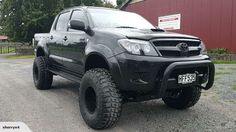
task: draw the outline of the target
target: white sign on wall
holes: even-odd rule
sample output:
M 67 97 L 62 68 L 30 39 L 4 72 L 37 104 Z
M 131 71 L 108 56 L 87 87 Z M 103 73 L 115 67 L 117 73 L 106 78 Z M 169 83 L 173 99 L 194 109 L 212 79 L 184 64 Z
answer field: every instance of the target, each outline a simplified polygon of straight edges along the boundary
M 175 15 L 171 15 L 158 17 L 158 26 L 160 29 L 169 30 L 176 30 L 180 29 L 181 25 L 180 27 L 181 23 L 181 14 L 173 14 Z

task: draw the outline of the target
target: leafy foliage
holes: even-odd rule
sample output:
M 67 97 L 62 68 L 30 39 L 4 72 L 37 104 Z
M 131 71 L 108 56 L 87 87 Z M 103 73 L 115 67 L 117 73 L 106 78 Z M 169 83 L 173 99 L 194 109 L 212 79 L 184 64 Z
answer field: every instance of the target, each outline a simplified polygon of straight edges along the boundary
M 127 0 L 116 0 L 117 2 L 117 6 L 119 7 Z
M 230 51 L 228 49 L 224 48 L 214 48 L 216 49 L 212 49 L 208 50 L 208 53 L 213 54 L 230 54 Z
M 112 4 L 104 0 L 0 0 L 0 26 L 2 29 L 0 30 L 1 34 L 4 34 L 9 36 L 11 40 L 15 41 L 19 41 L 30 42 L 33 37 L 35 33 L 44 32 L 49 32 L 50 28 L 55 16 L 63 9 L 66 8 L 74 6 L 82 5 L 93 6 L 104 6 L 112 8 L 113 6 Z

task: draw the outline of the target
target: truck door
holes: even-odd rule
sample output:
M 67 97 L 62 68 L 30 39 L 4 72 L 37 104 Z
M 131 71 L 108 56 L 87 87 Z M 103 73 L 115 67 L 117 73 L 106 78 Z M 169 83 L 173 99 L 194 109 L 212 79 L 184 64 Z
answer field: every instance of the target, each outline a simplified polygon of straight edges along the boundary
M 87 44 L 89 37 L 84 31 L 69 29 L 68 28 L 68 32 L 65 34 L 64 38 L 66 38 L 64 41 L 63 46 L 64 44 L 63 51 L 63 58 L 64 58 L 63 62 L 65 66 L 67 69 L 67 71 L 73 74 L 73 73 L 80 76 L 83 73 L 84 57 L 85 48 Z M 72 11 L 71 19 L 69 20 L 77 20 L 82 21 L 84 22 L 86 27 L 88 26 L 88 21 L 86 16 L 82 10 L 77 10 L 79 9 Z
M 64 69 L 63 60 L 63 51 L 62 51 L 64 39 L 65 34 L 67 30 L 67 24 L 69 20 L 70 16 L 70 12 L 69 11 L 67 12 L 63 12 L 60 14 L 59 15 L 55 21 L 51 30 L 49 40 L 49 44 L 47 45 L 49 49 L 49 61 L 52 62 L 53 66 L 58 68 L 58 70 Z

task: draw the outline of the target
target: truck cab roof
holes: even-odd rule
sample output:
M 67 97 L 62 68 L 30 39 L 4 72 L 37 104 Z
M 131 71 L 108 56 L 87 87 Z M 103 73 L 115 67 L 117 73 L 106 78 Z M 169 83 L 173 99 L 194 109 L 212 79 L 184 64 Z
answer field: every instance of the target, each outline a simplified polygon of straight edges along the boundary
M 90 9 L 103 10 L 109 10 L 118 11 L 122 11 L 118 9 L 109 8 L 105 7 L 101 7 L 87 6 L 76 6 L 74 7 L 68 8 L 63 10 L 62 12 L 73 10 L 77 9 L 81 9 L 86 10 Z

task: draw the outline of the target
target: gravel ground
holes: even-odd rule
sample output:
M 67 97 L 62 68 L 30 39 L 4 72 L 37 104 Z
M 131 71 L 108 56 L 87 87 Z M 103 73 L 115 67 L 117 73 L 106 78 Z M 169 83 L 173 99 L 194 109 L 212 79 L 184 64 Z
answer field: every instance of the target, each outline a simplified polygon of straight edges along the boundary
M 11 59 L 5 59 L 0 55 L 0 121 L 21 121 L 25 123 L 35 132 L 63 132 L 94 131 L 86 126 L 79 112 L 78 93 L 79 84 L 69 81 L 59 77 L 54 77 L 53 88 L 45 91 L 40 91 L 35 88 L 32 81 L 32 71 L 31 73 L 33 59 L 19 59 L 15 60 Z M 139 103 L 131 103 L 123 105 L 122 116 L 117 125 L 112 128 L 104 131 L 132 132 L 143 131 L 155 131 L 159 132 L 166 131 L 187 131 L 185 132 L 194 131 L 202 132 L 206 131 L 233 132 L 236 130 L 236 84 L 236 65 L 217 65 L 217 71 L 215 87 L 208 91 L 204 91 L 199 103 L 195 106 L 187 110 L 181 111 L 169 108 L 160 100 L 156 100 Z
M 220 96 L 217 96 L 225 101 L 227 101 L 234 102 L 236 105 L 236 65 L 216 65 L 216 69 L 217 69 L 215 78 L 216 82 L 214 86 L 214 87 L 213 91 L 218 95 Z

